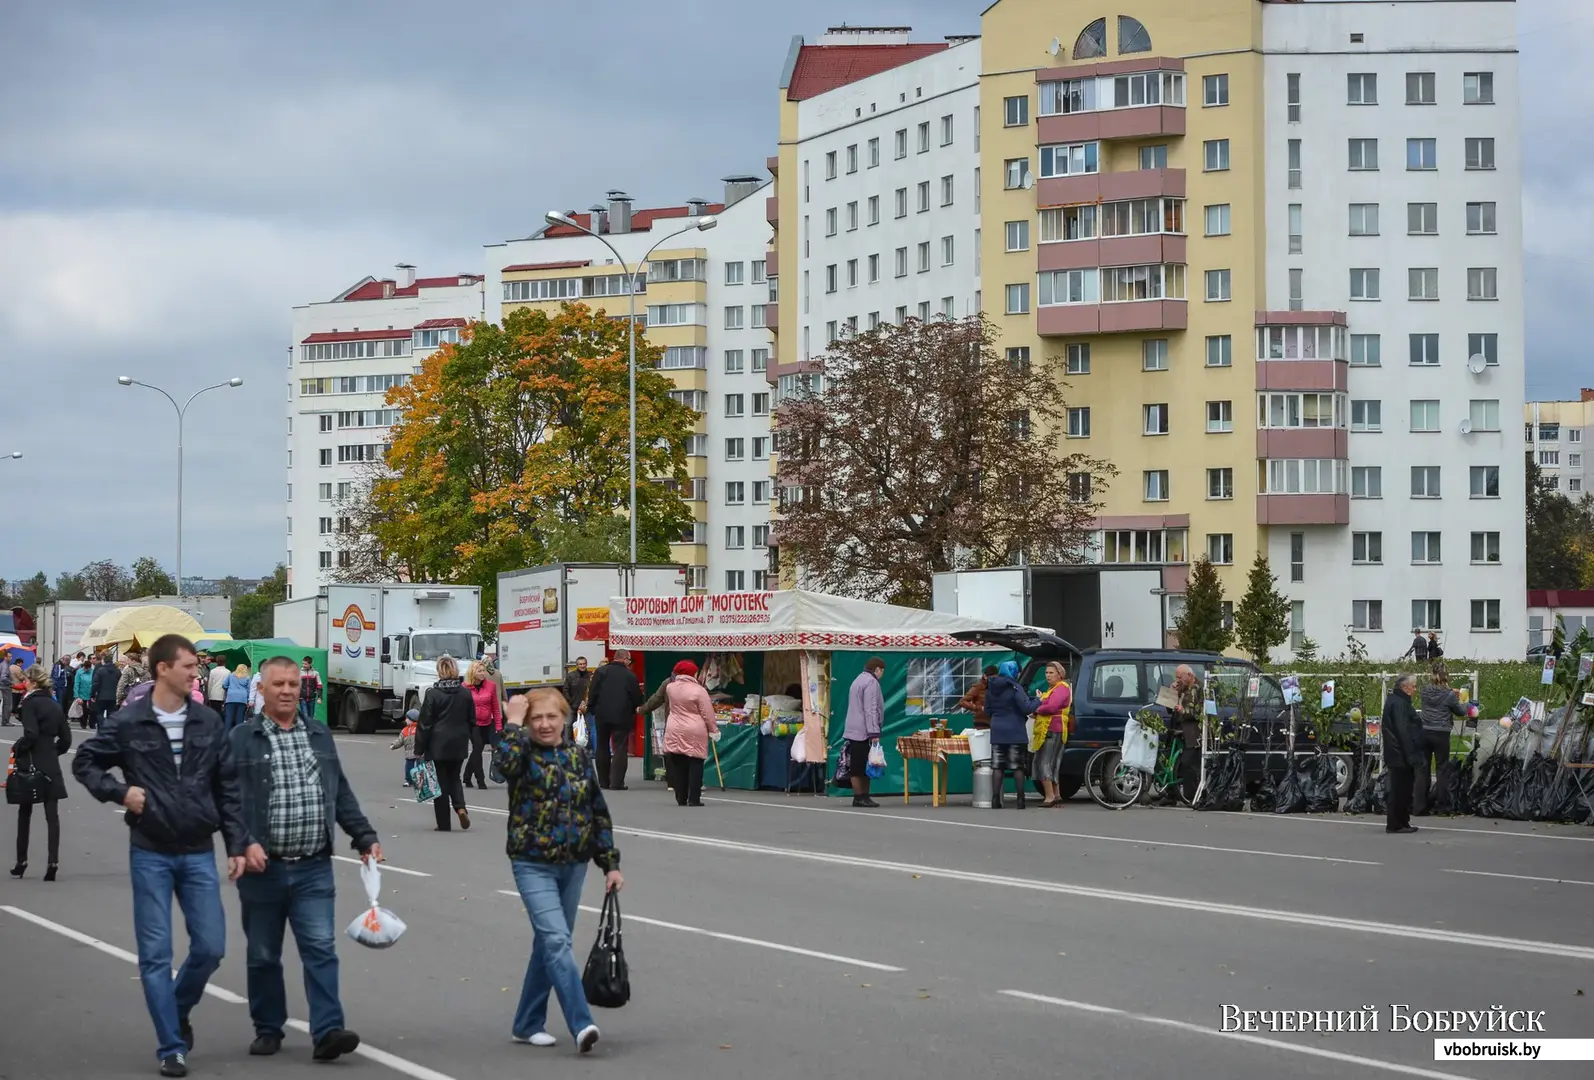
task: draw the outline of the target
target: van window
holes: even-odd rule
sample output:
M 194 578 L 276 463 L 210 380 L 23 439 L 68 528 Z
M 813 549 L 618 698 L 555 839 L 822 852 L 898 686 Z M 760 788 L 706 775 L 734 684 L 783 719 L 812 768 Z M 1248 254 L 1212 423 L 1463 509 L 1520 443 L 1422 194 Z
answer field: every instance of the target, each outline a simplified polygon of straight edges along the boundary
M 1285 707 L 1281 688 L 1276 679 L 1271 676 L 1262 676 L 1256 704 L 1259 708 L 1264 708 L 1270 711 L 1280 711 Z
M 1149 702 L 1154 701 L 1160 688 L 1173 686 L 1178 668 L 1187 665 L 1191 668 L 1199 682 L 1205 684 L 1205 674 L 1204 665 L 1185 661 L 1148 661 L 1145 666 L 1148 688 L 1145 699 Z
M 1101 701 L 1129 701 L 1138 702 L 1143 700 L 1141 689 L 1140 666 L 1137 661 L 1106 661 L 1096 665 L 1092 675 L 1091 698 Z

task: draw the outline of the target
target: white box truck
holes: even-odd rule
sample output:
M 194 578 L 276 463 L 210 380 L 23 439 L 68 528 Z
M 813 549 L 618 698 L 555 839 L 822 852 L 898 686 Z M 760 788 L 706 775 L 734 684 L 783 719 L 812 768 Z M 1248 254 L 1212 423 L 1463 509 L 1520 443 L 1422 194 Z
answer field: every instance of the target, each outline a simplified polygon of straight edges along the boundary
M 228 597 L 217 595 L 199 596 L 155 596 L 120 602 L 108 601 L 58 600 L 41 603 L 35 613 L 35 631 L 39 657 L 47 663 L 61 656 L 76 653 L 84 631 L 102 614 L 120 607 L 158 605 L 176 607 L 189 613 L 207 630 L 228 633 L 230 629 L 231 601 Z
M 324 586 L 325 608 L 320 617 L 326 625 L 317 630 L 328 644 L 328 677 L 327 696 L 329 722 L 360 734 L 373 733 L 381 722 L 400 722 L 407 709 L 418 707 L 425 691 L 437 680 L 436 661 L 446 654 L 466 664 L 478 657 L 482 646 L 480 587 L 442 584 L 383 583 Z
M 273 637 L 285 638 L 303 646 L 324 649 L 328 648 L 328 641 L 325 636 L 328 626 L 324 616 L 327 610 L 327 597 L 324 591 L 317 594 L 275 604 L 273 610 Z
M 561 684 L 569 667 L 579 657 L 586 656 L 593 667 L 599 666 L 606 652 L 609 604 L 612 598 L 630 596 L 685 596 L 687 575 L 679 564 L 645 565 L 563 563 L 499 574 L 498 581 L 498 658 L 502 681 L 507 689 L 518 690 L 536 686 Z
M 939 612 L 987 619 L 993 627 L 1020 625 L 1047 627 L 1078 648 L 1167 648 L 1172 621 L 1161 567 L 1086 566 L 1024 566 L 936 573 L 932 580 L 932 608 Z

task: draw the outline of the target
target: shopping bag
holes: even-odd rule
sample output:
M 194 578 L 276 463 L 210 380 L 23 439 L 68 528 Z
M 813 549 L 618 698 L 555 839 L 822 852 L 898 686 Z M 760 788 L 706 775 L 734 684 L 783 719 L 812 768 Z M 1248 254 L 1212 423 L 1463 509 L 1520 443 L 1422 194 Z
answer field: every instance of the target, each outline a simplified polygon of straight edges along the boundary
M 415 798 L 418 803 L 428 803 L 440 797 L 441 789 L 435 765 L 432 761 L 426 760 L 417 764 L 412 776 L 415 789 Z
M 600 919 L 598 934 L 588 958 L 582 979 L 585 995 L 590 1005 L 605 1008 L 619 1008 L 627 1003 L 631 995 L 628 968 L 623 952 L 620 914 L 617 894 L 613 890 L 606 892 Z
M 589 743 L 589 736 L 588 725 L 584 715 L 577 717 L 573 727 L 573 736 L 575 744 L 579 747 L 587 747 Z
M 497 784 L 503 784 L 507 781 L 500 768 L 499 759 L 501 744 L 495 744 L 491 750 L 488 774 L 491 781 Z
M 81 719 L 85 712 L 85 706 L 82 699 L 78 699 L 73 701 L 67 713 L 69 719 L 76 720 Z
M 31 754 L 28 766 L 20 769 L 16 763 L 16 755 L 14 749 L 9 756 L 7 771 L 4 781 L 6 802 L 11 805 L 32 805 L 44 802 L 51 785 L 49 778 L 38 772 L 31 763 Z
M 878 778 L 884 775 L 886 765 L 886 761 L 883 749 L 879 743 L 871 744 L 866 766 L 866 775 L 870 778 Z
M 1121 763 L 1125 767 L 1148 773 L 1155 771 L 1158 744 L 1156 735 L 1145 728 L 1132 714 L 1126 724 L 1121 746 Z
M 806 734 L 803 728 L 799 727 L 791 746 L 790 756 L 792 761 L 799 764 L 807 764 Z
M 360 867 L 360 874 L 368 898 L 369 908 L 347 926 L 346 934 L 360 944 L 375 949 L 384 949 L 393 945 L 407 929 L 405 923 L 390 911 L 379 906 L 380 872 L 374 859 L 364 859 Z

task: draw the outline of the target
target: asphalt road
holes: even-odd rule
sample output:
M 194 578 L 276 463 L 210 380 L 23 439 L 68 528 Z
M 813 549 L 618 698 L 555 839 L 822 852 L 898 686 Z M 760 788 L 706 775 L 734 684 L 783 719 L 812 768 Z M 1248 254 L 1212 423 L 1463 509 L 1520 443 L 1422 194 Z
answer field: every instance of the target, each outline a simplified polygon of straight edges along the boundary
M 1522 1064 L 1435 1062 L 1433 1034 L 1390 1031 L 1390 1005 L 1443 1010 L 1542 1009 L 1547 1037 L 1594 1034 L 1594 830 L 1444 818 L 1411 837 L 1391 837 L 1365 819 L 1194 814 L 1184 810 L 1103 811 L 1080 799 L 1059 810 L 992 811 L 887 804 L 874 812 L 808 796 L 710 792 L 707 808 L 679 809 L 660 785 L 638 781 L 611 797 L 626 874 L 626 943 L 635 997 L 623 1011 L 597 1011 L 604 1038 L 594 1056 L 577 1058 L 555 1006 L 549 1023 L 562 1042 L 550 1051 L 511 1044 L 508 1030 L 532 936 L 503 855 L 504 790 L 480 791 L 472 830 L 439 835 L 399 782 L 400 758 L 384 737 L 338 737 L 344 764 L 389 856 L 382 901 L 408 922 L 410 932 L 390 951 L 341 944 L 344 1009 L 372 1052 L 326 1067 L 351 1076 L 478 1080 L 514 1075 L 605 1077 L 1023 1076 L 1212 1078 L 1483 1077 L 1519 1075 Z M 42 820 L 27 879 L 0 878 L 0 1079 L 154 1076 L 153 1038 L 136 979 L 124 825 L 75 784 L 63 811 L 62 880 L 42 883 Z M 307 1034 L 293 1032 L 278 1058 L 252 1060 L 236 896 L 227 885 L 228 956 L 195 1016 L 194 1076 L 273 1077 L 311 1066 Z M 1352 1011 L 1370 1003 L 1380 1008 L 1380 1032 L 1220 1034 L 1222 1007 Z M 339 863 L 339 921 L 352 921 L 364 904 L 355 864 Z M 1533 1077 L 1588 1077 L 1588 1062 L 1532 1065 Z M 307 1018 L 291 948 L 288 983 L 293 1016 Z M 9 866 L 15 813 L 4 809 L 0 854 Z M 596 919 L 586 912 L 576 935 L 583 960 Z M 602 900 L 594 872 L 585 903 Z

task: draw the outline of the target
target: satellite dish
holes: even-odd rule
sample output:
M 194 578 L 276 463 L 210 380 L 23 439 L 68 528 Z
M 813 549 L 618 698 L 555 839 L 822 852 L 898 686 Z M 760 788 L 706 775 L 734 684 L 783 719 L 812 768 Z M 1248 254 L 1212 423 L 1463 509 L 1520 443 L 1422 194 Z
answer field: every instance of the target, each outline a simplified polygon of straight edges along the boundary
M 1475 375 L 1481 375 L 1484 371 L 1487 365 L 1486 357 L 1480 353 L 1475 353 L 1468 358 L 1467 366 L 1469 371 Z
M 1465 419 L 1460 422 L 1459 429 L 1462 435 L 1467 435 L 1473 432 L 1473 426 L 1470 419 Z
M 1052 57 L 1057 57 L 1060 52 L 1062 46 L 1059 39 L 1053 38 L 1047 50 Z
M 1029 190 L 1033 188 L 1035 182 L 1033 174 L 1026 174 L 1023 180 L 1022 186 L 1024 190 Z

